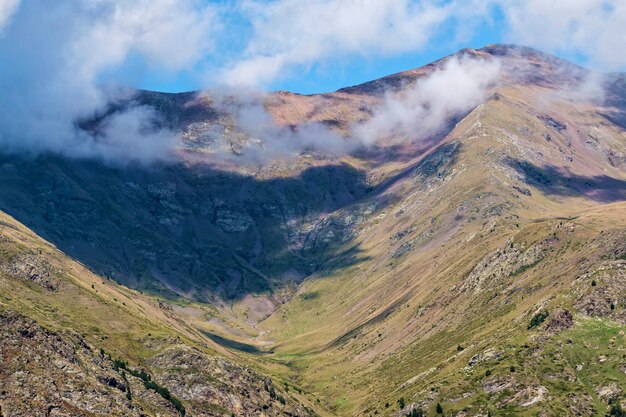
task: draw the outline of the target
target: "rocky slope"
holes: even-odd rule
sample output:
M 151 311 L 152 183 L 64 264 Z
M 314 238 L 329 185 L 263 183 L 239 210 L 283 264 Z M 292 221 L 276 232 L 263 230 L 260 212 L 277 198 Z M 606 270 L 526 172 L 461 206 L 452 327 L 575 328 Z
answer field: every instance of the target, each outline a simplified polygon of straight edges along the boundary
M 0 383 L 0 416 L 91 416 L 98 415 L 139 416 L 292 415 L 305 416 L 313 414 L 305 396 L 285 389 L 261 371 L 230 355 L 204 335 L 188 326 L 166 305 L 160 301 L 118 286 L 90 272 L 61 253 L 8 216 L 0 215 L 0 226 Z

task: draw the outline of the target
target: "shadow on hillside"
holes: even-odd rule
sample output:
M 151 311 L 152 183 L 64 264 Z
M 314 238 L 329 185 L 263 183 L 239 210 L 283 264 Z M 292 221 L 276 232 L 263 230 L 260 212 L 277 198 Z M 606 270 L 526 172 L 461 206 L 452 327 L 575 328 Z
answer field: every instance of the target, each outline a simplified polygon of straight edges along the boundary
M 297 176 L 266 179 L 199 166 L 168 165 L 150 168 L 131 167 L 117 168 L 89 161 L 79 161 L 49 156 L 30 159 L 5 156 L 0 158 L 0 208 L 55 245 L 62 251 L 98 273 L 131 287 L 174 299 L 179 294 L 202 301 L 210 301 L 215 297 L 234 300 L 249 294 L 265 293 L 301 280 L 317 271 L 331 272 L 365 260 L 358 246 L 344 247 L 350 239 L 351 225 L 335 221 L 322 221 L 326 215 L 347 206 L 371 193 L 365 174 L 345 164 L 307 168 Z
M 605 90 L 605 110 L 600 114 L 610 122 L 626 130 L 626 75 L 622 74 L 620 75 L 615 75 L 613 80 L 610 82 Z
M 626 200 L 626 181 L 604 175 L 587 177 L 578 175 L 565 171 L 565 172 L 553 166 L 539 167 L 528 162 L 515 159 L 509 159 L 507 163 L 523 176 L 526 183 L 537 188 L 546 194 L 570 197 L 581 196 L 602 203 L 608 203 Z
M 346 164 L 309 167 L 293 177 L 275 177 L 267 179 L 212 168 L 205 165 L 166 165 L 151 167 L 113 167 L 91 161 L 72 160 L 51 156 L 24 158 L 0 155 L 0 208 L 69 255 L 97 273 L 131 287 L 169 298 L 183 296 L 204 302 L 219 299 L 238 300 L 249 294 L 269 293 L 294 284 L 313 274 L 329 274 L 367 260 L 358 245 L 350 244 L 358 218 L 377 214 L 362 214 L 361 209 L 380 211 L 395 201 L 393 196 L 382 196 L 387 189 L 400 180 L 410 177 L 417 183 L 444 176 L 458 154 L 459 144 L 445 144 L 436 148 L 417 164 L 373 188 L 367 182 L 366 173 Z M 327 215 L 349 207 L 345 216 L 331 217 Z
M 264 351 L 253 345 L 237 341 L 217 335 L 213 333 L 206 331 L 201 331 L 204 335 L 219 345 L 224 347 L 242 352 L 248 353 L 256 355 L 262 355 L 268 353 Z

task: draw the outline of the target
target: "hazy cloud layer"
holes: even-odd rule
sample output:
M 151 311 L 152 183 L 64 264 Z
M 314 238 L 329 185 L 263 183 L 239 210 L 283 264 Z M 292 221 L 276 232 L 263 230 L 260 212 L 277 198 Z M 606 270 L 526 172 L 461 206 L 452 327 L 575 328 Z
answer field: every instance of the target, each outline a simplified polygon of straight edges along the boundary
M 320 123 L 314 122 L 306 123 L 295 126 L 279 126 L 266 110 L 263 103 L 267 97 L 263 91 L 244 89 L 224 90 L 212 91 L 211 98 L 214 106 L 224 113 L 229 114 L 233 121 L 235 130 L 231 136 L 241 133 L 243 137 L 238 138 L 241 145 L 234 154 L 228 147 L 215 149 L 211 157 L 257 164 L 263 164 L 276 159 L 292 158 L 306 151 L 313 151 L 336 156 L 344 155 L 358 147 L 359 143 L 343 136 Z
M 223 112 L 232 116 L 237 132 L 241 132 L 246 139 L 238 138 L 239 146 L 234 154 L 229 147 L 218 148 L 211 155 L 215 158 L 262 164 L 275 159 L 290 158 L 308 150 L 338 156 L 347 154 L 357 149 L 378 146 L 384 147 L 402 142 L 418 143 L 434 137 L 447 128 L 449 124 L 465 114 L 484 101 L 490 87 L 497 83 L 500 69 L 499 61 L 465 57 L 451 57 L 431 74 L 420 79 L 416 83 L 400 93 L 389 93 L 373 111 L 373 117 L 367 121 L 353 126 L 349 135 L 345 137 L 320 123 L 307 123 L 296 127 L 278 126 L 263 106 L 265 95 L 256 91 L 244 89 L 227 90 L 222 94 L 213 91 L 211 98 L 215 106 Z
M 212 9 L 197 9 L 195 0 L 136 0 L 128 3 L 111 0 L 51 1 L 24 0 L 0 40 L 0 58 L 11 65 L 1 65 L 0 72 L 0 144 L 4 150 L 37 152 L 50 151 L 72 156 L 97 157 L 107 160 L 146 161 L 169 158 L 177 140 L 173 134 L 156 128 L 154 111 L 143 107 L 116 114 L 104 121 L 100 129 L 90 133 L 77 127 L 80 121 L 92 118 L 124 96 L 119 89 L 102 87 L 104 74 L 116 69 L 130 59 L 142 59 L 148 65 L 176 71 L 190 66 L 210 49 Z
M 376 111 L 371 119 L 355 127 L 354 133 L 365 145 L 392 140 L 407 140 L 418 142 L 438 133 L 450 122 L 466 113 L 481 103 L 485 98 L 488 88 L 497 82 L 501 64 L 496 61 L 463 57 L 459 58 L 453 57 L 431 75 L 421 79 L 409 90 L 400 94 L 387 95 L 381 108 Z
M 493 2 L 500 7 L 505 15 L 509 33 L 508 37 L 511 42 L 537 47 L 546 51 L 582 55 L 592 67 L 605 71 L 626 69 L 626 55 L 621 50 L 626 43 L 626 2 L 622 0 L 578 0 L 556 1 L 534 0 L 496 0 Z

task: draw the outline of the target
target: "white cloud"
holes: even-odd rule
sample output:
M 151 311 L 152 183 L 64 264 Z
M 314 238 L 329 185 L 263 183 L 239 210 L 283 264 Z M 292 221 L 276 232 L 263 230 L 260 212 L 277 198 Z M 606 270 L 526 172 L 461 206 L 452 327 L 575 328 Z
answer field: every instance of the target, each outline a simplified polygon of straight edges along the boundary
M 387 95 L 382 106 L 371 119 L 355 127 L 354 135 L 366 144 L 378 143 L 383 145 L 395 140 L 419 142 L 437 134 L 450 122 L 455 118 L 463 115 L 482 102 L 489 87 L 497 81 L 500 68 L 498 61 L 463 57 L 459 58 L 453 57 L 446 61 L 444 65 L 426 78 L 419 79 L 413 88 L 399 94 Z
M 226 159 L 261 164 L 278 159 L 291 158 L 307 150 L 320 152 L 329 155 L 344 155 L 361 145 L 331 130 L 321 123 L 311 122 L 301 124 L 297 126 L 279 126 L 265 109 L 264 104 L 267 98 L 266 93 L 256 90 L 245 88 L 234 88 L 227 91 L 211 91 L 211 99 L 215 106 L 223 112 L 231 116 L 237 133 L 243 133 L 243 137 L 239 137 L 238 151 L 237 155 L 233 154 L 232 150 L 229 146 L 214 149 L 212 156 L 219 159 Z
M 237 4 L 238 12 L 252 26 L 247 46 L 234 62 L 222 68 L 221 80 L 230 85 L 264 85 L 297 71 L 305 72 L 313 66 L 326 61 L 341 58 L 380 57 L 418 51 L 428 46 L 430 41 L 447 39 L 445 47 L 462 46 L 472 39 L 487 25 L 500 24 L 504 41 L 532 46 L 546 51 L 586 57 L 590 64 L 605 70 L 626 69 L 626 55 L 619 52 L 626 41 L 626 2 L 622 0 L 579 0 L 557 1 L 535 0 L 346 0 L 271 0 L 242 0 Z M 496 8 L 505 17 L 504 22 L 495 22 Z
M 0 0 L 0 35 L 4 28 L 9 24 L 12 17 L 17 10 L 20 4 L 20 0 Z
M 152 129 L 155 114 L 145 110 L 131 111 L 124 115 L 118 113 L 98 135 L 91 135 L 76 128 L 76 122 L 102 112 L 108 103 L 120 97 L 104 90 L 101 85 L 103 75 L 120 67 L 130 59 L 143 59 L 148 66 L 173 71 L 188 68 L 205 56 L 211 45 L 214 11 L 206 6 L 199 6 L 195 0 L 137 0 L 130 2 L 119 2 L 114 0 L 56 1 L 33 0 L 22 3 L 18 17 L 0 41 L 0 55 L 4 61 L 12 64 L 0 66 L 0 108 L 11 110 L 0 112 L 0 145 L 7 150 L 51 151 L 66 154 L 101 157 L 106 159 L 147 160 L 146 155 L 156 158 L 166 158 L 176 143 L 171 133 L 169 141 L 164 140 L 165 131 Z M 140 141 L 145 141 L 156 148 L 150 152 Z
M 268 3 L 256 0 L 246 0 L 240 3 L 241 12 L 252 24 L 252 36 L 242 58 L 231 67 L 227 67 L 223 73 L 223 81 L 231 85 L 244 84 L 257 85 L 272 81 L 286 71 L 290 71 L 297 67 L 307 67 L 323 60 L 348 54 L 364 57 L 382 56 L 417 50 L 425 46 L 439 25 L 449 16 L 453 9 L 451 4 L 438 1 L 429 2 L 405 0 L 344 0 L 340 1 L 326 0 L 303 1 L 299 0 L 279 0 Z
M 506 18 L 508 37 L 513 42 L 536 47 L 546 51 L 582 55 L 587 59 L 589 64 L 602 70 L 623 70 L 626 66 L 626 55 L 622 51 L 626 41 L 626 0 L 578 0 L 556 1 L 534 0 L 496 0 Z

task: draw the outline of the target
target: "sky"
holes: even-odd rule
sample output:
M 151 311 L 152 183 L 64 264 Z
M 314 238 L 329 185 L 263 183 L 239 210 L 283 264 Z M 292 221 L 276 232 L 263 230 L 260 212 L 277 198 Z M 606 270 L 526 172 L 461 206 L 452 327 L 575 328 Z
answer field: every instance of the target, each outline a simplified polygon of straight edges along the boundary
M 34 50 L 57 46 L 59 55 L 76 52 L 76 59 L 84 60 L 98 83 L 123 85 L 159 91 L 176 92 L 203 89 L 219 85 L 260 87 L 266 90 L 287 90 L 300 93 L 331 91 L 425 64 L 466 47 L 478 48 L 491 43 L 517 43 L 535 47 L 600 71 L 620 71 L 626 68 L 626 54 L 621 53 L 626 40 L 626 1 L 622 0 L 441 0 L 165 0 L 144 1 L 86 0 L 79 2 L 71 0 L 0 0 L 0 47 L 27 45 Z M 54 32 L 71 30 L 73 39 L 60 39 Z M 79 37 L 87 38 L 89 51 L 81 47 Z M 39 40 L 23 29 L 36 24 L 27 30 L 40 32 Z M 37 55 L 22 58 L 36 66 Z M 28 63 L 4 61 L 4 65 L 28 65 Z M 85 55 L 101 53 L 105 55 L 96 60 Z M 99 24 L 110 33 L 96 33 Z
M 84 128 L 84 122 L 102 117 L 113 104 L 126 100 L 137 88 L 169 92 L 197 90 L 226 91 L 241 96 L 279 90 L 303 93 L 327 92 L 426 64 L 464 48 L 478 48 L 491 43 L 510 43 L 530 46 L 565 58 L 599 72 L 626 71 L 626 0 L 161 0 L 0 0 L 0 151 L 36 153 L 55 152 L 74 157 L 97 157 L 108 161 L 149 162 L 167 157 L 176 147 L 179 139 L 175 133 L 160 129 L 156 109 L 143 105 L 105 115 L 96 132 Z M 373 119 L 371 128 L 381 132 L 403 126 L 410 130 L 417 121 L 461 111 L 480 100 L 486 84 L 492 80 L 493 67 L 474 68 L 472 63 L 464 62 L 421 86 L 403 102 L 388 101 L 379 111 L 384 117 Z M 250 104 L 239 117 L 251 132 L 280 148 L 287 142 L 294 144 L 293 153 L 316 142 L 330 149 L 346 149 L 333 132 L 327 132 L 320 126 L 310 126 L 295 137 L 276 128 L 262 109 Z M 457 85 L 467 98 L 459 109 L 454 105 L 454 90 L 438 95 L 443 87 Z

